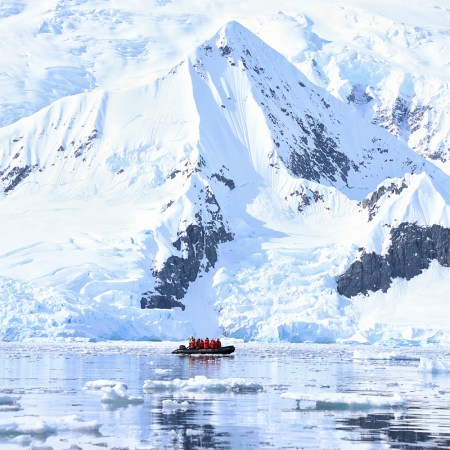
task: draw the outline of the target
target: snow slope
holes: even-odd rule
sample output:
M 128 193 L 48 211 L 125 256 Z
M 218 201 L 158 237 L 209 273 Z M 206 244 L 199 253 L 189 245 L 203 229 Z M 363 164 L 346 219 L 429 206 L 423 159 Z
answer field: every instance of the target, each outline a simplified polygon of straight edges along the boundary
M 406 37 L 417 46 L 399 45 L 394 37 L 412 25 L 399 22 L 400 3 L 391 7 L 348 2 L 346 7 L 329 6 L 337 23 L 318 16 L 319 8 L 284 1 L 275 12 L 270 2 L 261 2 L 256 15 L 254 5 L 216 2 L 210 15 L 210 3 L 195 2 L 188 14 L 182 2 L 156 2 L 147 12 L 138 3 L 124 6 L 102 2 L 48 1 L 37 6 L 25 1 L 2 5 L 0 16 L 7 30 L 22 30 L 19 46 L 29 47 L 28 67 L 9 39 L 4 47 L 15 73 L 7 68 L 2 116 L 0 166 L 3 191 L 0 210 L 3 236 L 0 246 L 1 301 L 1 340 L 17 340 L 34 337 L 105 339 L 183 339 L 190 334 L 225 335 L 245 339 L 331 342 L 351 339 L 374 342 L 391 338 L 421 342 L 449 340 L 445 320 L 448 268 L 435 263 L 410 281 L 394 280 L 388 291 L 348 298 L 337 293 L 336 280 L 359 254 L 358 249 L 385 255 L 391 244 L 390 230 L 403 223 L 449 228 L 449 190 L 445 151 L 441 153 L 439 167 L 429 153 L 447 144 L 445 88 L 433 102 L 433 142 L 424 150 L 413 143 L 424 127 L 418 126 L 416 134 L 391 128 L 389 115 L 374 117 L 395 84 L 386 81 L 394 76 L 392 56 L 402 55 L 395 69 L 404 74 L 415 68 L 418 77 L 434 93 L 427 65 L 435 68 L 441 81 L 449 78 L 446 64 L 437 64 L 429 51 L 445 44 L 445 9 L 436 10 L 430 5 L 412 4 L 407 20 L 418 25 Z M 343 97 L 351 84 L 363 82 L 373 83 L 378 96 L 366 104 Z M 367 61 L 376 57 L 385 63 L 361 75 Z M 418 68 L 408 58 L 416 58 L 420 49 L 429 60 Z M 378 40 L 354 36 L 371 28 L 377 29 Z M 343 55 L 333 79 L 321 75 L 333 72 L 331 60 Z M 423 48 L 416 43 L 423 27 L 430 31 Z M 142 299 L 155 307 L 171 305 L 173 309 L 141 309 Z M 337 25 L 350 25 L 344 33 L 334 34 Z M 357 45 L 352 58 L 342 48 Z M 387 26 L 391 31 L 388 42 L 382 35 Z M 224 18 L 239 18 L 222 27 Z M 56 44 L 49 53 L 50 36 Z M 281 39 L 288 32 L 292 40 Z
M 448 58 L 450 10 L 446 1 L 416 0 L 409 2 L 383 0 L 375 4 L 367 0 L 345 0 L 337 4 L 331 0 L 300 4 L 293 0 L 273 1 L 197 0 L 187 3 L 175 0 L 156 0 L 150 3 L 130 2 L 124 5 L 117 1 L 95 0 L 48 0 L 38 3 L 27 0 L 11 0 L 0 5 L 1 32 L 3 55 L 0 62 L 0 125 L 6 125 L 34 112 L 62 97 L 101 88 L 108 90 L 119 85 L 126 86 L 168 71 L 198 44 L 206 40 L 228 21 L 237 20 L 279 51 L 298 67 L 314 82 L 325 87 L 338 98 L 353 105 L 363 116 L 396 134 L 413 148 L 448 168 L 449 114 L 448 88 L 450 77 Z

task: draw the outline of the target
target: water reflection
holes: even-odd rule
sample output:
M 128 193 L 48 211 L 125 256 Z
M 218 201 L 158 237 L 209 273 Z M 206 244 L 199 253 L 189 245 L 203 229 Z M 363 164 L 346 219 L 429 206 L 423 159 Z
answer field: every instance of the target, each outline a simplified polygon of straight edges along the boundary
M 219 432 L 214 425 L 207 423 L 199 424 L 196 417 L 197 414 L 193 411 L 177 411 L 172 414 L 158 414 L 154 416 L 155 422 L 165 428 L 170 430 L 167 434 L 176 448 L 182 448 L 188 450 L 192 449 L 205 448 L 222 449 L 229 448 L 227 441 L 229 441 L 230 433 L 226 432 Z
M 353 418 L 337 419 L 338 424 L 337 429 L 353 432 L 359 432 L 355 440 L 364 441 L 380 441 L 389 443 L 391 448 L 397 448 L 406 450 L 422 448 L 433 449 L 446 449 L 450 448 L 450 433 L 446 432 L 438 432 L 425 429 L 426 425 L 422 420 L 423 418 L 421 414 L 415 414 L 414 410 L 405 414 L 381 413 L 375 413 Z M 439 419 L 434 416 L 435 430 Z
M 156 396 L 153 400 L 152 417 L 151 424 L 152 434 L 156 433 L 160 436 L 160 440 L 159 444 L 171 448 L 179 448 L 188 450 L 201 448 L 222 449 L 229 449 L 230 433 L 219 429 L 214 423 L 216 414 L 214 410 L 217 408 L 217 400 L 201 395 L 194 398 L 176 397 L 169 395 Z M 172 409 L 170 408 L 164 409 L 164 401 L 173 402 L 176 406 Z M 183 406 L 187 404 L 188 402 L 189 406 Z M 176 405 L 182 405 L 180 408 Z
M 219 450 L 224 449 L 240 448 L 235 442 L 235 431 L 229 431 L 229 422 L 235 415 L 230 416 L 229 405 L 231 399 L 242 394 L 230 393 L 226 394 L 222 393 L 214 394 L 198 391 L 157 394 L 152 392 L 152 406 L 151 435 L 158 434 L 157 444 L 162 448 L 178 448 L 188 450 L 206 448 Z M 222 356 L 208 355 L 176 356 L 181 362 L 181 373 L 177 374 L 184 380 L 200 375 L 210 378 L 223 378 L 223 365 L 233 361 L 235 355 Z M 172 402 L 175 406 L 171 409 L 163 406 L 165 401 Z M 177 406 L 189 403 L 189 407 L 182 408 Z M 244 427 L 247 432 L 254 432 Z
M 134 449 L 241 449 L 350 449 L 361 450 L 387 448 L 401 449 L 450 448 L 450 413 L 448 406 L 450 379 L 447 374 L 419 373 L 416 355 L 420 352 L 431 358 L 450 358 L 450 350 L 431 349 L 405 350 L 409 359 L 403 361 L 353 360 L 354 349 L 340 346 L 272 345 L 266 344 L 241 345 L 234 356 L 201 355 L 193 357 L 171 355 L 173 344 L 106 344 L 55 347 L 0 344 L 0 395 L 21 396 L 17 403 L 21 409 L 13 412 L 5 399 L 0 414 L 0 449 L 11 450 L 41 447 L 63 450 L 73 447 L 88 450 L 121 448 Z M 295 391 L 318 397 L 343 392 L 364 396 L 391 395 L 399 393 L 407 402 L 398 409 L 381 408 L 357 409 L 348 402 L 338 408 L 296 409 L 294 400 L 280 397 L 286 391 Z M 101 402 L 101 396 L 83 388 L 87 382 L 104 379 L 127 383 L 130 396 L 142 396 L 145 402 L 138 405 L 106 405 Z M 237 379 L 260 384 L 264 388 L 255 392 L 211 391 L 180 386 L 186 381 L 200 375 L 211 380 Z M 98 435 L 69 429 L 58 424 L 73 415 L 85 422 L 94 421 L 101 424 Z M 6 433 L 8 424 L 28 418 L 35 431 L 21 430 L 17 437 Z M 142 387 L 147 380 L 158 382 L 174 382 L 174 388 L 150 393 Z M 53 435 L 40 434 L 39 422 L 57 421 Z
M 210 355 L 204 355 L 200 356 L 188 356 L 189 364 L 190 366 L 194 366 L 196 364 L 208 365 L 219 364 L 221 361 L 223 357 L 216 356 Z

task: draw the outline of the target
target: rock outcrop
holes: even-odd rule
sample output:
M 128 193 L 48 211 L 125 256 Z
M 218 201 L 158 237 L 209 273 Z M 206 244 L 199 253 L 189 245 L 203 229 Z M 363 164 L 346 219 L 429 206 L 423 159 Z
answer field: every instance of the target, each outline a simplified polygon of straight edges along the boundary
M 228 231 L 221 213 L 220 207 L 214 195 L 207 189 L 206 196 L 207 214 L 210 220 L 205 222 L 200 212 L 195 215 L 197 223 L 189 224 L 184 231 L 178 232 L 178 239 L 172 244 L 183 256 L 172 255 L 168 258 L 161 269 L 153 271 L 152 275 L 157 281 L 156 292 L 148 291 L 142 294 L 141 303 L 141 308 L 156 308 L 169 309 L 175 307 L 181 307 L 184 311 L 185 305 L 180 301 L 184 298 L 190 283 L 194 282 L 199 274 L 203 271 L 207 272 L 214 267 L 218 257 L 218 246 L 222 243 L 233 240 L 233 234 Z
M 345 273 L 338 278 L 337 287 L 338 293 L 350 298 L 359 294 L 368 294 L 368 292 L 381 290 L 386 293 L 394 278 L 404 278 L 408 280 L 420 274 L 423 270 L 428 268 L 432 260 L 437 260 L 443 267 L 450 267 L 450 229 L 437 225 L 433 225 L 429 227 L 423 227 L 410 223 L 403 223 L 399 227 L 391 229 L 391 244 L 386 255 L 380 255 L 373 252 L 369 253 L 363 253 L 360 259 L 352 263 Z

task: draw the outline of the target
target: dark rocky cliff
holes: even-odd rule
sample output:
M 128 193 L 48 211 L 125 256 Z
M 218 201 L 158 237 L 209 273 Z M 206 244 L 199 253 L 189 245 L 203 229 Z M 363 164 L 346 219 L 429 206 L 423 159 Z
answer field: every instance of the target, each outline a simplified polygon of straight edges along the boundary
M 340 276 L 337 281 L 337 289 L 340 294 L 350 298 L 361 293 L 366 294 L 370 291 L 376 291 L 381 290 L 386 293 L 394 278 L 404 278 L 408 280 L 420 274 L 423 270 L 428 268 L 432 260 L 437 260 L 443 267 L 450 267 L 450 229 L 437 225 L 423 227 L 410 223 L 403 223 L 399 227 L 391 229 L 391 244 L 387 254 L 383 256 L 375 253 L 363 253 L 360 259 L 352 263 L 345 273 Z
M 233 240 L 233 234 L 228 231 L 220 211 L 220 207 L 214 195 L 206 189 L 205 210 L 209 220 L 205 220 L 201 213 L 196 214 L 197 223 L 189 224 L 185 230 L 178 232 L 178 239 L 171 244 L 184 256 L 173 255 L 169 257 L 160 270 L 154 270 L 152 274 L 157 281 L 155 291 L 148 291 L 142 294 L 141 303 L 141 309 L 161 308 L 166 309 L 181 307 L 184 311 L 185 305 L 180 301 L 184 298 L 190 283 L 194 282 L 199 274 L 203 271 L 207 272 L 214 266 L 218 258 L 218 246 L 222 243 Z

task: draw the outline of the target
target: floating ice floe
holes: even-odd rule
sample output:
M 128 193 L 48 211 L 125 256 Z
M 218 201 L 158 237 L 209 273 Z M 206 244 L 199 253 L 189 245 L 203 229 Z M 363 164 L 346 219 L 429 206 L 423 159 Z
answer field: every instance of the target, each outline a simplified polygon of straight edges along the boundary
M 23 447 L 30 446 L 33 440 L 31 436 L 27 435 L 19 435 L 9 440 L 10 443 L 22 446 Z
M 60 431 L 93 432 L 97 432 L 101 426 L 97 421 L 85 421 L 77 416 L 71 415 L 72 416 L 46 417 L 40 417 L 30 416 L 16 417 L 6 420 L 0 420 L 0 435 L 32 435 L 48 433 L 54 434 Z
M 11 405 L 17 403 L 18 400 L 20 400 L 21 396 L 4 395 L 0 395 L 0 405 Z
M 164 375 L 168 374 L 172 372 L 172 370 L 167 368 L 168 369 L 160 368 L 156 368 L 154 371 L 155 374 L 160 375 Z
M 203 434 L 203 432 L 202 430 L 194 429 L 188 429 L 190 428 L 186 429 L 186 436 L 198 436 Z
M 260 392 L 263 390 L 263 386 L 259 383 L 251 382 L 241 378 L 209 379 L 204 376 L 197 376 L 188 380 L 176 379 L 166 381 L 158 380 L 146 380 L 143 387 L 145 390 L 154 391 L 174 391 L 197 392 L 233 392 L 238 393 Z
M 385 407 L 398 407 L 403 406 L 407 403 L 400 394 L 395 394 L 391 396 L 382 396 L 366 395 L 354 393 L 305 393 L 292 391 L 281 394 L 282 398 L 290 399 L 306 403 L 305 408 L 312 409 L 365 409 Z
M 183 440 L 183 436 L 181 432 L 176 430 L 172 429 L 169 433 L 170 438 L 173 440 Z
M 423 371 L 426 372 L 430 372 L 434 373 L 441 372 L 450 372 L 450 361 L 434 360 L 429 358 L 423 357 L 421 357 L 420 360 L 419 364 L 418 369 Z
M 144 402 L 144 399 L 141 397 L 135 397 L 128 394 L 126 385 L 122 383 L 119 383 L 112 387 L 105 387 L 101 389 L 103 394 L 101 398 L 101 402 L 103 403 L 119 405 L 134 404 L 140 404 Z
M 0 411 L 18 411 L 22 409 L 20 403 L 19 405 L 18 400 L 20 400 L 21 396 L 4 395 L 0 395 Z
M 166 399 L 162 401 L 162 407 L 163 413 L 173 413 L 178 410 L 186 411 L 191 408 L 191 406 L 187 401 L 179 402 L 170 399 Z
M 130 396 L 128 392 L 128 386 L 124 383 L 112 380 L 100 380 L 90 381 L 85 383 L 85 389 L 89 390 L 98 391 L 102 394 L 101 400 L 100 401 L 105 404 L 117 405 L 140 404 L 144 402 L 143 397 L 138 397 Z
M 353 351 L 353 359 L 356 360 L 414 360 L 419 360 L 419 357 L 411 356 L 396 352 L 376 352 L 372 351 L 372 352 L 357 350 Z
M 102 379 L 100 380 L 90 381 L 85 383 L 85 387 L 83 387 L 87 390 L 100 390 L 104 388 L 111 388 L 119 384 L 123 386 L 124 386 L 125 389 L 129 389 L 127 385 L 121 382 L 113 380 Z

